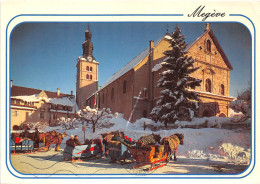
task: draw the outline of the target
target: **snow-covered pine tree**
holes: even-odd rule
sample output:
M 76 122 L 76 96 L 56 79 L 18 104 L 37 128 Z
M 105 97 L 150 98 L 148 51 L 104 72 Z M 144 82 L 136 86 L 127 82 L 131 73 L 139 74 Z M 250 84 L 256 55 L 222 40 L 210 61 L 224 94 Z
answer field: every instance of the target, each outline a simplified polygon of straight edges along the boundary
M 175 32 L 172 33 L 170 42 L 171 44 L 171 49 L 164 52 L 166 59 L 161 63 L 163 71 L 160 74 L 160 78 L 156 86 L 162 88 L 160 99 L 157 102 L 157 106 L 152 109 L 151 115 L 155 120 L 164 123 L 167 128 L 167 123 L 175 123 L 176 120 L 191 120 L 194 116 L 194 114 L 198 108 L 198 104 L 199 98 L 197 95 L 197 93 L 188 89 L 193 89 L 197 86 L 200 86 L 201 80 L 190 76 L 194 72 L 200 67 L 194 68 L 193 64 L 194 60 L 190 57 L 187 56 L 185 38 L 185 36 L 181 34 L 180 28 L 176 25 Z

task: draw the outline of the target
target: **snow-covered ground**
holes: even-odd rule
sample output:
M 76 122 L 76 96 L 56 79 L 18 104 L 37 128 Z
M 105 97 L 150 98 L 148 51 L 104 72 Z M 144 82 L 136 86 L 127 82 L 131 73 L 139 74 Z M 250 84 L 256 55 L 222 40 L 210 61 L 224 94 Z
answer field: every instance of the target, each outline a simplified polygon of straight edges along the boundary
M 101 138 L 101 133 L 105 133 L 118 130 L 124 132 L 126 136 L 131 137 L 132 140 L 138 140 L 142 136 L 153 133 L 160 134 L 162 138 L 176 133 L 180 133 L 184 134 L 184 145 L 180 145 L 177 152 L 177 157 L 180 156 L 181 158 L 209 160 L 218 161 L 218 160 L 240 164 L 249 164 L 250 161 L 251 151 L 250 139 L 251 135 L 249 130 L 231 130 L 216 128 L 203 128 L 199 129 L 181 128 L 180 125 L 187 124 L 195 124 L 197 125 L 205 123 L 206 120 L 209 126 L 216 125 L 220 128 L 223 123 L 227 123 L 231 121 L 229 118 L 218 118 L 214 117 L 208 118 L 198 118 L 191 122 L 177 122 L 180 128 L 168 130 L 164 129 L 156 131 L 152 131 L 147 127 L 145 131 L 143 127 L 145 121 L 145 125 L 152 125 L 155 127 L 163 127 L 163 125 L 159 123 L 154 123 L 152 120 L 143 118 L 138 120 L 134 123 L 129 122 L 119 115 L 118 118 L 113 118 L 108 121 L 114 125 L 109 128 L 96 129 L 95 133 L 92 132 L 91 125 L 83 124 L 86 126 L 85 139 Z M 78 135 L 81 142 L 84 142 L 84 134 L 82 130 L 82 123 L 78 122 L 75 129 L 67 130 L 61 126 L 53 127 L 46 127 L 45 131 L 57 130 L 58 132 L 62 132 L 66 131 L 68 135 Z M 61 149 L 65 147 L 65 143 L 69 136 L 64 139 Z

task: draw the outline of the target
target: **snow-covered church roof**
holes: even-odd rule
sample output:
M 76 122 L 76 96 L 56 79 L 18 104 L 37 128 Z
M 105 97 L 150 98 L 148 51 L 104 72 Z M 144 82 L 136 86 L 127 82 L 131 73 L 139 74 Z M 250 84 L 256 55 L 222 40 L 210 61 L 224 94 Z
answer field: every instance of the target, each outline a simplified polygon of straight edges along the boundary
M 105 88 L 107 86 L 117 79 L 122 76 L 133 68 L 143 60 L 149 53 L 149 47 L 144 50 L 138 55 L 129 62 L 122 68 L 111 76 L 104 84 L 101 89 Z M 154 46 L 157 46 L 164 38 L 169 39 L 167 36 L 168 35 L 164 35 L 154 43 Z

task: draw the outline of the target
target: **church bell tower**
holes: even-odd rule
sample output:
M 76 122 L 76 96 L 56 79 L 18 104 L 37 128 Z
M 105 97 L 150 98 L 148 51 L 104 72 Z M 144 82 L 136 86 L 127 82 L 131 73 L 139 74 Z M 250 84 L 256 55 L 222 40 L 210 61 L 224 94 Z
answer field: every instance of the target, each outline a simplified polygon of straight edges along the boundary
M 77 66 L 77 71 L 76 92 L 76 101 L 80 109 L 85 108 L 86 106 L 86 100 L 95 93 L 98 89 L 98 67 L 99 63 L 97 62 L 93 56 L 93 43 L 91 42 L 92 34 L 90 30 L 90 26 L 88 24 L 88 28 L 85 32 L 85 40 L 82 45 L 83 51 L 83 55 L 79 57 L 78 58 L 76 68 Z

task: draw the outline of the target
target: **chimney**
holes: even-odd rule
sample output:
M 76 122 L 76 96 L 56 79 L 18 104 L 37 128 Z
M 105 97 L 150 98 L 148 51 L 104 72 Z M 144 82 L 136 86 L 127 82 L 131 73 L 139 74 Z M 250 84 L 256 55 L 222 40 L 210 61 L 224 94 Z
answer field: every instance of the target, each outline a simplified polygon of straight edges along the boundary
M 60 96 L 60 88 L 57 88 L 57 96 Z
M 154 47 L 154 41 L 152 40 L 150 40 L 150 53 Z
M 73 91 L 71 91 L 71 95 L 73 95 Z
M 208 31 L 210 28 L 209 27 L 209 23 L 206 23 L 206 26 L 204 31 Z
M 12 89 L 13 82 L 12 78 L 10 84 L 10 85 Z

